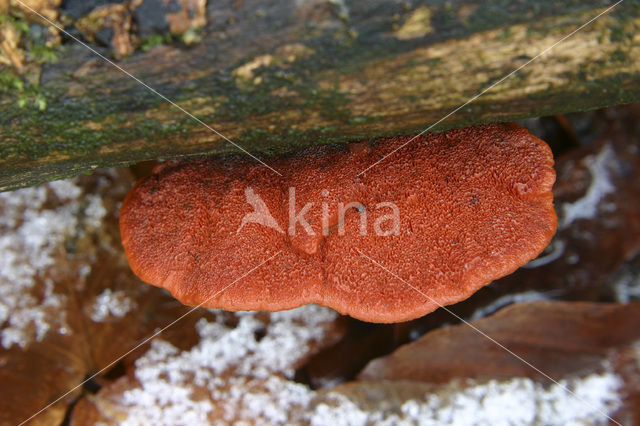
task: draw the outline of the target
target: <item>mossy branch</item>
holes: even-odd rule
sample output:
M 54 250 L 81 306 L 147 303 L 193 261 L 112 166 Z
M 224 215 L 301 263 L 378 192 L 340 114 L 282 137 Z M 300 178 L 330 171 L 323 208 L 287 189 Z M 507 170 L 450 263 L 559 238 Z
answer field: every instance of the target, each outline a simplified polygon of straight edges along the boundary
M 255 152 L 284 152 L 308 145 L 419 132 L 611 5 L 604 1 L 569 2 L 441 1 L 409 6 L 390 0 L 344 3 L 333 1 L 302 2 L 296 7 L 284 0 L 264 3 L 263 7 L 230 10 L 211 4 L 208 25 L 202 32 L 202 41 L 189 47 L 175 43 L 153 47 L 120 61 L 119 65 L 245 148 Z M 38 92 L 47 99 L 44 111 L 30 104 L 20 108 L 14 95 L 0 94 L 0 190 L 16 188 L 106 167 L 136 163 L 143 160 L 236 151 L 234 147 L 79 45 L 66 43 L 55 64 L 46 64 Z M 640 100 L 640 2 L 627 0 L 437 126 L 432 130 L 584 110 Z

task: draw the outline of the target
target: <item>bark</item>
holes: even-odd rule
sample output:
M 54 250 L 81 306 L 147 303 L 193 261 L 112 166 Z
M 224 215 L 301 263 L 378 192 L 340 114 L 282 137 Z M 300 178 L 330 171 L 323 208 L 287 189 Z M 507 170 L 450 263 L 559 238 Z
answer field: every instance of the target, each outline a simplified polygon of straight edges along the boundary
M 519 67 L 611 5 L 609 1 L 556 2 L 552 1 L 447 1 L 403 2 L 391 0 L 355 1 L 230 0 L 209 2 L 207 26 L 203 30 L 203 40 L 192 47 L 172 44 L 137 53 L 117 64 L 244 148 L 259 154 L 291 151 L 304 146 L 420 132 L 510 72 Z M 12 96 L 0 97 L 0 190 L 12 189 L 106 167 L 132 164 L 144 160 L 226 152 L 239 152 L 237 148 L 80 45 L 70 41 L 65 44 L 58 63 L 45 67 L 40 86 L 47 99 L 48 109 L 18 108 Z M 438 130 L 481 123 L 579 111 L 640 100 L 640 2 L 627 0 L 432 128 Z

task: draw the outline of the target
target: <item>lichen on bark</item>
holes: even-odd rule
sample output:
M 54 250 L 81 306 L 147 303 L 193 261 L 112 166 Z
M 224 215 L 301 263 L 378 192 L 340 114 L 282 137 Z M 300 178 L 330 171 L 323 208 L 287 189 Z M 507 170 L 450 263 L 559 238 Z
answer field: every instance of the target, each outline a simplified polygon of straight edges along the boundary
M 202 41 L 188 48 L 182 45 L 162 45 L 117 62 L 123 68 L 240 145 L 253 152 L 286 152 L 308 145 L 414 133 L 423 130 L 610 6 L 610 2 L 592 1 L 563 4 L 544 0 L 522 3 L 499 1 L 441 1 L 409 6 L 389 0 L 340 4 L 323 0 L 298 1 L 293 8 L 288 1 L 267 2 L 253 0 L 237 11 L 209 3 Z M 48 106 L 44 112 L 32 107 L 17 108 L 13 96 L 0 96 L 0 190 L 22 187 L 107 166 L 127 165 L 144 160 L 236 151 L 234 147 L 150 91 L 77 44 L 67 42 L 59 53 L 59 62 L 45 66 L 40 84 Z M 442 122 L 431 130 L 585 110 L 640 100 L 640 13 L 637 1 L 627 0 Z

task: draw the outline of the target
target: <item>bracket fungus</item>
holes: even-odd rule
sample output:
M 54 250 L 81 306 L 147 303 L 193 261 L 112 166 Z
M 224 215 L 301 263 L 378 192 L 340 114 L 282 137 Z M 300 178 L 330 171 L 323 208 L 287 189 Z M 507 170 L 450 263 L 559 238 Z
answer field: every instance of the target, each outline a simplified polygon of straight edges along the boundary
M 168 289 L 182 303 L 231 310 L 283 310 L 315 302 L 359 319 L 374 322 L 396 322 L 417 318 L 441 306 L 464 300 L 484 285 L 511 272 L 538 255 L 549 243 L 558 225 L 551 190 L 555 177 L 550 147 L 515 124 L 492 124 L 420 136 L 377 166 L 357 177 L 359 172 L 406 143 L 411 137 L 400 137 L 342 145 L 315 146 L 292 155 L 267 158 L 266 162 L 283 173 L 281 177 L 249 158 L 238 155 L 177 161 L 157 166 L 152 176 L 139 180 L 122 205 L 120 224 L 123 244 L 132 269 L 145 282 Z

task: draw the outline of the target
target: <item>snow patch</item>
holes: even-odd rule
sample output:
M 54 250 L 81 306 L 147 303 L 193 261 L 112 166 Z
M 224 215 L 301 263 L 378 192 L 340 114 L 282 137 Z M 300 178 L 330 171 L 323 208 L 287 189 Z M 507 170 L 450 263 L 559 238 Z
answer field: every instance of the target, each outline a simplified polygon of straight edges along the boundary
M 616 158 L 614 150 L 609 145 L 605 145 L 598 154 L 586 157 L 583 161 L 588 168 L 591 176 L 591 182 L 589 187 L 583 197 L 571 203 L 565 203 L 561 206 L 563 214 L 562 218 L 559 222 L 559 229 L 565 229 L 575 221 L 581 219 L 591 219 L 597 217 L 599 205 L 606 195 L 612 193 L 616 189 L 611 180 L 610 168 L 616 164 Z
M 623 265 L 622 271 L 613 283 L 613 287 L 617 301 L 623 303 L 627 303 L 633 300 L 640 299 L 640 272 L 632 268 L 627 265 Z
M 126 293 L 122 291 L 118 291 L 114 292 L 110 289 L 105 289 L 101 294 L 97 296 L 94 302 L 90 308 L 90 318 L 95 322 L 102 322 L 111 317 L 120 318 L 124 317 L 129 312 L 136 307 L 135 301 L 126 296 Z
M 201 320 L 195 325 L 201 339 L 199 343 L 188 351 L 180 351 L 168 342 L 156 338 L 147 353 L 136 361 L 135 376 L 141 386 L 123 393 L 120 403 L 126 407 L 127 418 L 122 424 L 129 425 L 162 424 L 180 425 L 185 424 L 209 424 L 212 418 L 220 418 L 225 424 L 238 417 L 248 420 L 259 420 L 269 423 L 284 423 L 289 417 L 289 413 L 297 407 L 307 407 L 315 393 L 306 387 L 286 379 L 293 376 L 295 363 L 308 353 L 309 345 L 322 340 L 326 332 L 326 326 L 338 317 L 336 311 L 314 305 L 308 305 L 293 310 L 271 313 L 267 322 L 259 320 L 265 313 L 255 312 L 237 312 L 238 324 L 234 327 L 227 327 L 220 316 L 214 321 Z M 196 396 L 202 391 L 203 397 Z
M 527 378 L 516 378 L 506 381 L 493 380 L 461 389 L 452 384 L 437 393 L 427 393 L 420 399 L 410 399 L 404 402 L 396 412 L 390 409 L 366 410 L 342 394 L 330 393 L 328 401 L 317 405 L 312 413 L 305 418 L 313 426 L 360 425 L 452 425 L 456 426 L 515 425 L 552 425 L 607 424 L 608 416 L 621 406 L 621 399 L 617 392 L 623 386 L 623 381 L 613 373 L 603 373 L 563 382 L 546 387 Z M 564 389 L 569 388 L 578 398 Z
M 325 323 L 336 318 L 335 311 L 312 305 L 288 311 L 270 314 L 265 322 L 263 313 L 244 312 L 236 314 L 240 322 L 234 328 L 227 327 L 222 320 L 209 321 L 202 318 L 196 325 L 202 341 L 186 352 L 163 340 L 154 340 L 148 352 L 136 361 L 135 377 L 140 384 L 109 401 L 122 407 L 123 425 L 164 424 L 168 425 L 243 424 L 298 424 L 322 426 L 357 425 L 498 425 L 529 424 L 533 425 L 606 424 L 608 415 L 618 409 L 622 403 L 618 393 L 624 382 L 605 365 L 603 373 L 563 381 L 546 387 L 528 378 L 518 378 L 465 385 L 455 382 L 418 393 L 415 397 L 394 403 L 388 400 L 370 403 L 382 397 L 372 397 L 365 407 L 361 401 L 337 389 L 326 393 L 314 391 L 290 380 L 292 366 L 307 352 L 308 346 L 322 337 Z M 366 394 L 368 387 L 381 385 L 361 383 L 356 395 Z M 264 337 L 255 337 L 260 329 Z M 390 381 L 389 386 L 402 386 Z
M 88 205 L 82 197 L 83 191 L 73 179 L 46 183 L 38 187 L 21 189 L 13 192 L 0 193 L 0 290 L 0 343 L 5 350 L 15 345 L 25 349 L 31 341 L 41 341 L 51 329 L 64 333 L 68 328 L 62 307 L 66 304 L 67 297 L 54 291 L 57 278 L 68 279 L 68 265 L 63 260 L 68 257 L 64 243 L 71 238 L 77 238 L 79 233 L 99 226 L 106 212 L 99 197 L 89 198 Z M 90 265 L 79 265 L 86 272 Z

